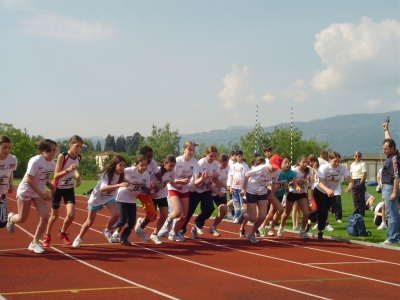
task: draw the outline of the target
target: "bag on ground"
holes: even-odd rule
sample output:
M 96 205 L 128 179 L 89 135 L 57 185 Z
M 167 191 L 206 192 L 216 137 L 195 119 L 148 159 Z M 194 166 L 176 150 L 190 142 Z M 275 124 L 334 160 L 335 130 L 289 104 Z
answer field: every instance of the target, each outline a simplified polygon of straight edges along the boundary
M 346 225 L 346 227 L 347 231 L 350 236 L 371 236 L 372 234 L 370 231 L 366 231 L 365 223 L 364 222 L 363 217 L 359 214 L 349 215 Z

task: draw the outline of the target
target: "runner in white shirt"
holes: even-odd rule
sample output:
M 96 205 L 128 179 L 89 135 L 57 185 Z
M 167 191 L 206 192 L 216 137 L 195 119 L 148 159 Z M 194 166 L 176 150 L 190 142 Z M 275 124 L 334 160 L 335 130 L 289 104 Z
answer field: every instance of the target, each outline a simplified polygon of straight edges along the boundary
M 97 212 L 102 210 L 105 205 L 111 212 L 111 216 L 107 222 L 106 227 L 103 231 L 103 235 L 111 244 L 117 241 L 112 235 L 111 227 L 116 223 L 120 215 L 118 205 L 115 199 L 118 188 L 130 186 L 130 183 L 125 180 L 124 175 L 124 170 L 126 166 L 126 162 L 123 156 L 119 155 L 115 155 L 109 162 L 104 170 L 100 172 L 102 174 L 97 184 L 93 190 L 88 201 L 88 218 L 82 226 L 79 234 L 75 239 L 72 245 L 74 247 L 80 247 L 84 235 L 94 223 Z
M 349 185 L 345 192 L 351 191 L 352 187 L 352 181 L 350 176 L 350 172 L 342 165 L 340 165 L 340 161 L 341 157 L 338 152 L 331 152 L 329 155 L 329 163 L 320 166 L 318 172 L 319 183 L 314 190 L 314 197 L 317 205 L 318 211 L 318 241 L 323 241 L 323 229 L 325 229 L 325 225 L 328 215 L 329 206 L 332 198 L 334 195 L 334 191 L 339 184 L 342 176 L 348 179 Z
M 117 238 L 120 233 L 120 243 L 129 247 L 131 244 L 128 240 L 129 236 L 135 225 L 136 217 L 136 198 L 140 193 L 145 192 L 150 193 L 150 175 L 146 172 L 147 168 L 147 159 L 142 155 L 138 155 L 134 165 L 124 169 L 125 180 L 129 182 L 129 187 L 120 187 L 117 192 L 116 199 L 118 204 L 120 215 L 118 221 L 111 228 L 118 228 L 113 234 L 113 238 Z M 141 230 L 136 229 L 135 234 L 146 242 L 150 241 L 143 229 Z M 127 226 L 123 229 L 126 224 Z
M 80 176 L 77 169 L 81 159 L 80 152 L 83 146 L 83 141 L 81 137 L 75 135 L 70 138 L 68 152 L 66 152 L 59 154 L 56 165 L 54 177 L 52 182 L 56 187 L 55 193 L 52 193 L 52 206 L 50 220 L 49 220 L 45 234 L 42 240 L 42 246 L 49 247 L 51 240 L 51 231 L 52 227 L 57 220 L 59 215 L 59 210 L 62 197 L 63 197 L 67 213 L 60 231 L 59 230 L 58 237 L 67 245 L 72 245 L 68 237 L 67 230 L 74 220 L 75 214 L 75 204 L 74 181 L 75 177 L 77 179 L 76 186 L 79 187 L 81 183 Z
M 246 236 L 252 243 L 259 243 L 255 236 L 255 232 L 266 218 L 268 201 L 268 194 L 271 193 L 270 197 L 271 201 L 276 208 L 282 210 L 280 206 L 279 201 L 274 194 L 276 189 L 276 183 L 279 177 L 282 160 L 278 155 L 272 155 L 269 160 L 269 165 L 265 165 L 265 158 L 261 157 L 262 156 L 257 157 L 255 163 L 256 167 L 246 173 L 245 176 L 241 193 L 242 196 L 246 195 L 247 203 L 247 210 L 246 217 L 249 221 L 254 222 L 252 228 Z M 271 183 L 271 191 L 266 187 Z
M 49 182 L 48 178 L 54 170 L 56 165 L 53 160 L 56 152 L 57 143 L 49 139 L 44 139 L 40 144 L 38 149 L 41 154 L 35 156 L 29 160 L 27 170 L 25 175 L 17 190 L 18 215 L 10 212 L 8 216 L 9 223 L 8 221 L 7 229 L 12 233 L 15 229 L 15 223 L 24 223 L 28 218 L 31 204 L 33 203 L 39 215 L 39 222 L 32 242 L 29 246 L 28 249 L 37 253 L 42 253 L 46 252 L 39 246 L 39 240 L 46 228 L 49 217 L 49 210 L 47 201 L 51 201 L 52 199 L 50 195 L 44 192 L 46 185 L 51 191 L 55 192 L 55 186 Z
M 7 224 L 7 213 L 6 198 L 5 193 L 13 193 L 13 172 L 17 167 L 17 158 L 10 153 L 12 146 L 12 142 L 10 138 L 6 136 L 0 136 L 0 193 L 1 197 L 0 202 L 0 228 L 4 228 Z
M 230 192 L 230 180 L 229 175 L 228 173 L 228 178 L 226 183 L 228 187 L 227 192 L 228 190 L 229 196 L 229 200 L 227 204 L 227 213 L 226 217 L 228 220 L 232 220 L 233 218 L 234 213 L 233 206 L 233 196 Z M 228 167 L 230 171 L 233 167 L 233 166 L 236 162 L 236 151 L 231 151 L 229 157 L 230 155 Z

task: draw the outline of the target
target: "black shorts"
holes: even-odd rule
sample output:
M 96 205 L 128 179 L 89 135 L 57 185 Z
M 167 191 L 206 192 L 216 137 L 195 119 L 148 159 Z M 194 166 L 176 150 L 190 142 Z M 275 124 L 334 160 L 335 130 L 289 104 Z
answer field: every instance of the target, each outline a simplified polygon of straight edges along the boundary
M 212 197 L 214 202 L 217 207 L 221 205 L 226 205 L 227 203 L 226 195 L 222 197 L 217 196 L 219 195 L 215 195 L 213 196 Z
M 307 197 L 306 193 L 297 194 L 299 193 L 293 193 L 289 192 L 287 195 L 287 198 L 286 198 L 288 202 L 295 202 L 299 200 L 304 198 L 307 199 Z
M 75 199 L 74 188 L 65 189 L 61 189 L 57 188 L 55 192 L 56 193 L 51 193 L 52 199 L 52 208 L 55 209 L 59 209 L 61 201 L 61 198 L 63 198 L 65 205 L 70 203 L 75 204 Z
M 247 203 L 251 203 L 256 204 L 258 201 L 263 200 L 267 201 L 268 195 L 268 193 L 262 195 L 258 195 L 252 194 L 246 192 L 246 195 Z
M 276 196 L 275 194 L 275 197 L 280 201 L 278 202 L 282 203 L 284 195 L 280 196 Z
M 158 208 L 156 207 L 160 208 L 164 207 L 168 207 L 168 204 L 167 197 L 163 197 L 165 198 L 153 199 L 153 203 L 156 209 Z

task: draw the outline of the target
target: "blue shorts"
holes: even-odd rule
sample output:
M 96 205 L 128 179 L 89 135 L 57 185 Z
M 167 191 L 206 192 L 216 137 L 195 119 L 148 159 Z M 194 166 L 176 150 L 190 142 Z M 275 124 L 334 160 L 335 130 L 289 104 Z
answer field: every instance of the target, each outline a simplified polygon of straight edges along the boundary
M 112 203 L 116 203 L 117 201 L 114 199 L 112 199 L 108 201 L 103 205 L 100 205 L 94 206 L 90 204 L 88 204 L 88 210 L 93 212 L 102 210 L 105 205 Z

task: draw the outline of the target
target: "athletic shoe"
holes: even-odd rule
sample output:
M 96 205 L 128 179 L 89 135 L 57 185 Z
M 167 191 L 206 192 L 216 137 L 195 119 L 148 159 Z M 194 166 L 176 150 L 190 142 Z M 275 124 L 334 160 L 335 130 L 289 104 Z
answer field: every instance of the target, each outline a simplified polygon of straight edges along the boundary
M 318 223 L 316 223 L 314 227 L 313 226 L 312 230 L 318 230 Z
M 300 227 L 298 224 L 297 226 L 293 226 L 293 230 L 299 230 L 300 228 Z
M 141 228 L 136 226 L 135 233 L 135 235 L 139 237 L 145 242 L 149 242 L 150 240 L 150 238 L 146 235 L 145 230 Z
M 299 236 L 305 239 L 308 239 L 309 237 L 309 236 L 305 230 L 300 230 L 299 232 Z
M 266 235 L 266 228 L 260 227 L 259 226 L 258 230 L 260 234 L 261 237 L 265 237 Z
M 342 220 L 336 220 L 337 223 L 342 223 Z
M 274 231 L 275 230 L 272 229 L 268 230 L 268 231 L 267 235 L 270 236 L 274 236 Z
M 234 217 L 233 216 L 231 213 L 229 213 L 224 217 L 228 220 L 233 220 Z
M 318 241 L 323 241 L 323 232 L 318 232 Z
M 234 217 L 233 222 L 233 224 L 239 224 L 239 218 L 238 217 Z
M 212 235 L 218 237 L 222 235 L 217 231 L 215 226 L 212 225 L 208 230 L 209 233 L 214 234 Z
M 238 218 L 238 224 L 242 224 L 246 217 L 246 211 L 243 209 L 242 209 L 240 214 Z
M 141 225 L 142 218 L 138 218 L 135 226 L 135 232 L 139 227 L 140 229 L 140 223 Z
M 376 229 L 379 230 L 386 230 L 388 228 L 385 222 L 382 222 L 378 228 Z
M 194 226 L 191 230 L 192 239 L 198 239 L 198 233 L 195 227 Z
M 202 228 L 199 227 L 195 224 L 197 223 L 194 223 L 194 227 L 196 230 L 198 235 L 203 235 L 204 233 L 202 229 Z
M 252 243 L 257 243 L 259 242 L 253 234 L 248 233 L 246 236 Z
M 103 234 L 104 237 L 111 243 L 115 243 L 117 242 L 115 238 L 112 235 L 112 231 L 110 230 L 104 229 L 102 234 Z
M 12 222 L 11 223 L 10 218 L 15 215 L 13 212 L 11 212 L 8 214 L 7 221 L 8 219 L 7 225 L 7 229 L 10 233 L 14 233 L 15 229 L 15 223 Z
M 246 237 L 245 230 L 244 229 L 240 229 L 239 234 L 240 237 Z
M 391 246 L 397 244 L 388 240 L 386 240 L 382 242 L 379 244 L 384 245 Z
M 163 226 L 163 231 L 168 233 L 172 228 L 172 224 L 173 220 L 170 220 L 167 218 Z
M 257 229 L 254 235 L 256 236 L 254 237 L 260 237 L 260 233 L 258 229 Z
M 156 234 L 152 233 L 150 236 L 150 239 L 154 241 L 155 244 L 162 244 L 162 240 L 161 242 L 160 240 Z
M 169 232 L 159 232 L 158 235 L 160 237 L 168 237 L 169 236 Z
M 51 235 L 49 235 L 45 234 L 42 239 L 42 243 L 41 243 L 43 247 L 49 247 L 50 245 L 51 239 Z
M 119 230 L 115 230 L 113 234 L 112 235 L 114 239 L 118 241 L 120 238 L 118 231 Z
M 277 232 L 277 236 L 280 237 L 282 237 L 283 236 L 284 228 L 279 228 Z
M 45 250 L 42 249 L 38 243 L 33 243 L 33 242 L 29 245 L 28 250 L 30 250 L 36 253 L 40 254 L 45 253 Z
M 76 248 L 80 247 L 80 242 L 81 244 L 82 238 L 81 240 L 78 236 L 74 241 L 72 245 L 72 247 Z
M 185 238 L 183 236 L 176 234 L 170 234 L 168 237 L 168 239 L 172 241 L 183 242 L 185 241 Z
M 325 230 L 330 231 L 334 231 L 334 229 L 331 225 L 327 224 L 329 225 L 326 225 Z
M 62 240 L 65 245 L 71 245 L 71 242 L 68 237 L 68 234 L 59 232 L 58 235 L 58 237 Z
M 374 211 L 375 207 L 373 206 L 371 206 L 370 209 L 372 211 Z

